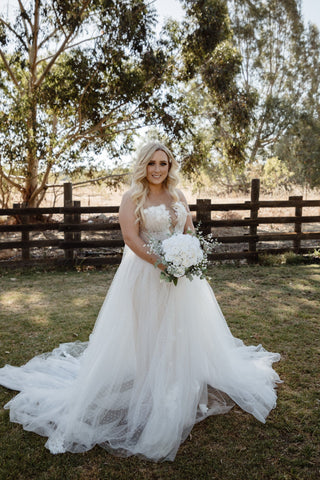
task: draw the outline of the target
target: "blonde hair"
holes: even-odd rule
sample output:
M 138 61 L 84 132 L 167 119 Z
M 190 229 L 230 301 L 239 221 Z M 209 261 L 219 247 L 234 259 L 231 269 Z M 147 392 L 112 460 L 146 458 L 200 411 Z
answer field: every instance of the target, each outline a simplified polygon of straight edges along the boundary
M 149 185 L 147 179 L 147 166 L 153 155 L 157 151 L 162 151 L 167 155 L 169 164 L 169 170 L 168 175 L 164 182 L 165 185 L 173 199 L 174 202 L 179 200 L 179 196 L 175 188 L 179 181 L 178 172 L 178 164 L 171 152 L 164 144 L 156 141 L 151 141 L 146 144 L 139 150 L 133 172 L 132 183 L 132 198 L 136 205 L 135 213 L 138 221 L 144 221 L 144 215 L 143 210 L 149 190 Z

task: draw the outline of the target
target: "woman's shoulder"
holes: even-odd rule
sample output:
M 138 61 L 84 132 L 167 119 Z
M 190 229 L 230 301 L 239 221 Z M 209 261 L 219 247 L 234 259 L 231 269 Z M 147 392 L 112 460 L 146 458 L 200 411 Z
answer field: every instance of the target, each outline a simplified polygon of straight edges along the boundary
M 121 203 L 125 202 L 125 203 L 129 202 L 133 202 L 133 188 L 130 188 L 130 189 L 124 192 L 122 196 Z
M 186 198 L 184 194 L 180 189 L 177 189 L 175 190 L 178 197 L 179 201 L 184 203 L 187 204 L 187 202 Z
M 125 209 L 127 210 L 130 209 L 130 210 L 135 209 L 135 203 L 133 199 L 133 189 L 131 188 L 125 192 L 124 193 L 122 196 L 120 207 L 120 209 L 121 211 Z
M 176 193 L 178 197 L 178 202 L 183 205 L 188 214 L 190 214 L 190 211 L 188 203 L 186 198 L 184 194 L 180 189 L 176 189 Z

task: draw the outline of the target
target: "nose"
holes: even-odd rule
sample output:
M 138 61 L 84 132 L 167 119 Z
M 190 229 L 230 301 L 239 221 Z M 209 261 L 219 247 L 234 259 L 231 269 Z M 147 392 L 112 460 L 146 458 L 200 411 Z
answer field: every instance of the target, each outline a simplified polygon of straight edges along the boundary
M 158 172 L 160 171 L 160 168 L 158 164 L 155 164 L 155 171 Z

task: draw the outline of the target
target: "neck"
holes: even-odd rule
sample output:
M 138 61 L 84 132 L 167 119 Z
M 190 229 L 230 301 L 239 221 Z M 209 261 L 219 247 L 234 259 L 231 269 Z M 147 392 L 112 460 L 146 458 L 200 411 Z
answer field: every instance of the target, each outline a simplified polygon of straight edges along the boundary
M 152 197 L 153 195 L 156 196 L 160 195 L 164 193 L 166 189 L 164 185 L 163 184 L 155 185 L 150 185 L 149 183 L 149 196 L 151 193 Z

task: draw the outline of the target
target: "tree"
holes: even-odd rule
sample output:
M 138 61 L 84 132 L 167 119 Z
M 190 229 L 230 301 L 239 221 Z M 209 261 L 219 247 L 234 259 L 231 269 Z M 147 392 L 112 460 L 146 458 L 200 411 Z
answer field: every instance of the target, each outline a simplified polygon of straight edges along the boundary
M 172 116 L 184 119 L 184 135 L 179 138 L 179 146 L 175 142 L 175 138 L 170 138 L 171 144 L 182 157 L 181 165 L 183 173 L 190 177 L 195 177 L 210 158 L 213 149 L 217 150 L 228 157 L 231 162 L 237 164 L 242 162 L 244 150 L 247 141 L 246 134 L 251 98 L 238 89 L 234 79 L 240 70 L 241 58 L 237 50 L 232 43 L 232 34 L 225 0 L 180 0 L 185 10 L 185 17 L 181 25 L 170 21 L 161 35 L 165 34 L 171 39 L 170 43 L 175 61 L 174 77 L 176 82 L 171 83 L 170 93 L 172 100 Z
M 172 66 L 170 57 L 159 42 L 155 42 L 153 32 L 155 13 L 146 0 L 17 0 L 18 9 L 14 22 L 0 16 L 0 184 L 3 190 L 8 185 L 19 190 L 24 201 L 31 206 L 37 206 L 43 197 L 50 172 L 55 168 L 67 171 L 80 167 L 92 157 L 105 149 L 111 155 L 117 155 L 129 146 L 136 129 L 149 122 L 162 122 L 165 129 L 179 135 L 182 128 L 178 120 L 172 119 L 171 123 L 166 122 L 168 100 L 163 87 L 169 79 Z
M 306 55 L 304 39 L 304 27 L 301 15 L 301 9 L 299 0 L 271 0 L 267 2 L 260 0 L 228 0 L 231 22 L 234 34 L 234 41 L 242 56 L 241 73 L 238 79 L 238 83 L 244 91 L 253 95 L 256 101 L 253 107 L 250 125 L 250 140 L 247 151 L 247 160 L 251 163 L 258 159 L 263 159 L 286 131 L 294 123 L 305 92 L 306 72 Z
M 203 149 L 203 137 L 205 141 L 207 162 L 224 162 L 238 169 L 248 164 L 263 160 L 272 153 L 272 149 L 298 117 L 305 91 L 307 54 L 305 46 L 304 29 L 298 0 L 271 0 L 267 2 L 260 0 L 230 0 L 225 1 L 198 2 L 206 11 L 208 3 L 225 12 L 225 27 L 223 39 L 216 48 L 209 51 L 212 44 L 207 41 L 207 56 L 201 52 L 201 45 L 194 48 L 199 74 L 194 88 L 190 90 L 189 100 L 194 107 L 194 111 L 199 113 L 198 130 L 199 143 Z M 223 58 L 222 66 L 218 63 Z
M 297 184 L 312 188 L 320 186 L 320 80 L 320 41 L 319 32 L 316 26 L 310 24 L 306 36 L 306 50 L 308 54 L 305 69 L 305 84 L 304 82 L 305 93 L 298 112 L 296 120 L 288 129 L 274 149 L 275 152 L 294 174 L 294 179 Z

